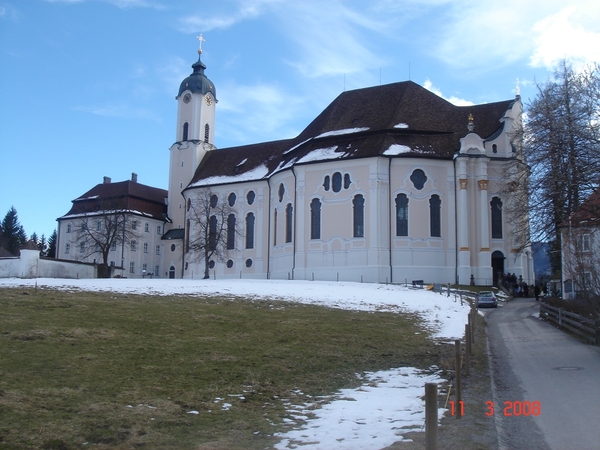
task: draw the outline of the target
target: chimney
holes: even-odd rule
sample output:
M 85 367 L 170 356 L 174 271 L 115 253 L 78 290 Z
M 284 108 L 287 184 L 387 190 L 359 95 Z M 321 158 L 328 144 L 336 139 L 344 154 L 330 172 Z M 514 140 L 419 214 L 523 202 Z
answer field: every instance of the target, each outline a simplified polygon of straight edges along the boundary
M 135 183 L 137 183 L 137 179 L 138 175 L 136 173 L 132 173 L 131 177 L 131 181 Z
M 111 182 L 111 178 L 107 176 L 104 176 L 103 179 L 103 183 L 106 184 L 110 184 Z

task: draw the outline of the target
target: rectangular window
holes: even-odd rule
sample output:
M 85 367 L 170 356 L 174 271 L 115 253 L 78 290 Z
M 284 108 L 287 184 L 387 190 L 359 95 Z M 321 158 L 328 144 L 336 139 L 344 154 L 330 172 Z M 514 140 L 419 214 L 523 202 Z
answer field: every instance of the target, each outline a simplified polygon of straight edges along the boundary
M 130 246 L 130 250 L 133 252 L 137 251 L 136 250 L 136 241 L 131 241 Z
M 80 246 L 79 253 L 84 253 L 85 251 L 85 243 L 81 242 L 83 243 L 80 243 Z
M 157 234 L 160 235 L 162 234 L 162 227 L 161 225 L 157 225 Z
M 158 277 L 160 273 L 160 269 L 159 265 L 156 265 L 154 269 L 154 276 Z
M 112 251 L 116 251 L 116 241 L 113 241 L 111 244 L 110 250 Z
M 65 247 L 65 254 L 69 254 L 70 252 L 70 243 L 67 243 Z
M 150 226 L 149 223 L 145 223 L 145 232 L 149 232 L 149 230 Z
M 228 217 L 227 222 L 227 248 L 228 250 L 236 248 L 235 247 L 235 236 L 236 218 L 234 214 L 230 214 Z
M 441 198 L 437 195 L 432 195 L 429 201 L 430 205 L 430 237 L 441 237 Z
M 246 219 L 246 249 L 253 249 L 254 247 L 254 233 L 255 217 L 253 213 L 252 212 L 247 214 Z
M 589 252 L 591 248 L 591 243 L 590 234 L 583 234 L 581 238 L 581 251 L 584 252 Z
M 144 243 L 143 245 L 143 249 L 144 253 L 148 253 L 148 243 Z
M 132 221 L 131 225 L 131 229 L 133 230 L 137 230 L 137 221 L 133 220 L 135 221 Z
M 101 232 L 102 230 L 102 222 L 100 221 L 98 221 L 96 225 L 96 230 L 97 232 Z
M 135 262 L 130 262 L 129 273 L 130 273 L 134 274 L 135 272 Z
M 353 237 L 364 237 L 364 199 L 363 195 L 359 194 L 354 197 L 353 202 Z
M 310 233 L 311 239 L 320 239 L 321 237 L 320 229 L 321 217 L 321 204 L 320 200 L 315 198 L 311 201 L 310 208 L 311 229 Z
M 160 245 L 156 245 L 156 255 L 160 255 L 161 253 L 161 249 Z
M 409 202 L 406 194 L 398 194 L 395 199 L 396 209 L 396 236 L 408 236 L 408 204 Z
M 285 214 L 286 212 L 286 243 L 291 243 L 292 241 L 293 223 L 293 208 L 291 204 L 287 204 Z

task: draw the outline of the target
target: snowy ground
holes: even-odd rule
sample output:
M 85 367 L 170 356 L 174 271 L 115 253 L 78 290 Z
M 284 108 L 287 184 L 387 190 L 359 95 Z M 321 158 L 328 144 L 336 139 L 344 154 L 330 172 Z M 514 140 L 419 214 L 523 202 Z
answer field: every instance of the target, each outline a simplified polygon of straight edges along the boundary
M 73 289 L 141 294 L 206 296 L 216 294 L 229 297 L 240 296 L 316 304 L 328 307 L 368 311 L 407 312 L 418 313 L 436 338 L 449 341 L 462 337 L 470 306 L 452 295 L 440 294 L 420 289 L 414 290 L 401 286 L 363 283 L 266 280 L 187 280 L 149 279 L 90 279 L 80 280 L 46 279 L 29 280 L 19 279 L 0 279 L 0 287 L 37 286 L 42 288 Z M 422 400 L 425 383 L 441 381 L 438 376 L 420 372 L 413 368 L 399 368 L 375 373 L 359 374 L 366 381 L 360 389 L 339 391 L 331 399 L 311 399 L 298 392 L 297 398 L 305 398 L 301 403 L 287 402 L 290 414 L 289 431 L 278 435 L 282 439 L 277 448 L 281 449 L 307 446 L 312 449 L 379 449 L 402 439 L 402 432 L 422 428 L 424 421 L 424 404 Z

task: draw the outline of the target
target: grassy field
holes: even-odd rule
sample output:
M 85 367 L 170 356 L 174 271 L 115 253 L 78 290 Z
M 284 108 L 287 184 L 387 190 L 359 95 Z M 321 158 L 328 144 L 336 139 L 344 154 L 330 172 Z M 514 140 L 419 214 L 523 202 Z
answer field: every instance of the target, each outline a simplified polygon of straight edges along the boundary
M 452 358 L 452 348 L 431 342 L 416 316 L 349 311 L 281 302 L 223 298 L 162 297 L 48 290 L 0 289 L 0 448 L 9 449 L 133 448 L 159 449 L 264 449 L 276 442 L 273 433 L 281 430 L 286 416 L 283 399 L 304 401 L 309 397 L 329 394 L 342 387 L 355 387 L 359 382 L 355 373 L 405 366 L 425 368 Z

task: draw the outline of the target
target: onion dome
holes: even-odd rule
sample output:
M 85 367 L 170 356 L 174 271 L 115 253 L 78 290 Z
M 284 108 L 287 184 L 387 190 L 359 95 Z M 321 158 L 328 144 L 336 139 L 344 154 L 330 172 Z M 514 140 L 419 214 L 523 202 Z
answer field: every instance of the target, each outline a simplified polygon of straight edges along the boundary
M 202 48 L 198 50 L 199 57 L 197 62 L 192 65 L 193 73 L 182 81 L 177 97 L 179 97 L 184 91 L 188 90 L 194 93 L 198 93 L 205 95 L 209 92 L 216 98 L 216 89 L 213 83 L 208 79 L 204 73 L 206 67 L 201 60 Z

